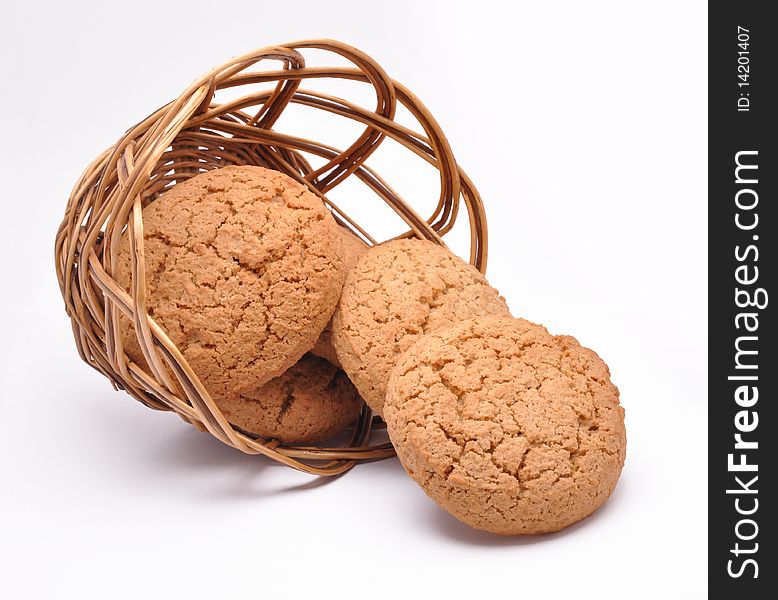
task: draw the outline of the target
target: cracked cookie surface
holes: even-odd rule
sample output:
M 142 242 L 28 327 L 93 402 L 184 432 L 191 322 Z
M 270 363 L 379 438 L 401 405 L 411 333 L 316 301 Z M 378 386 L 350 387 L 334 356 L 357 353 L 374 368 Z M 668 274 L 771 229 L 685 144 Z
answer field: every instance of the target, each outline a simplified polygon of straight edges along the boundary
M 171 188 L 143 209 L 145 262 L 148 311 L 178 347 L 218 405 L 245 392 L 251 392 L 292 366 L 310 349 L 329 320 L 339 298 L 344 276 L 341 240 L 335 220 L 318 197 L 285 174 L 255 166 L 229 167 L 202 173 Z M 116 281 L 129 291 L 131 282 L 130 241 L 124 235 L 117 256 Z M 121 333 L 127 355 L 135 362 L 146 366 L 131 320 L 121 316 Z
M 228 421 L 246 431 L 258 435 L 290 443 L 306 443 L 324 441 L 340 433 L 357 419 L 362 406 L 362 401 L 356 389 L 343 371 L 322 358 L 307 354 L 292 367 L 260 388 L 246 393 L 224 405 L 223 412 Z
M 332 320 L 332 341 L 342 366 L 372 409 L 382 414 L 388 377 L 398 358 L 422 335 L 449 327 L 455 323 L 476 316 L 499 315 L 510 316 L 505 300 L 490 286 L 481 273 L 445 248 L 430 241 L 415 239 L 399 239 L 369 249 L 347 275 L 340 301 Z
M 346 274 L 354 267 L 361 256 L 368 250 L 369 246 L 360 238 L 345 227 L 339 227 L 343 246 L 344 270 Z M 310 351 L 313 354 L 327 360 L 332 364 L 339 367 L 341 366 L 335 349 L 332 344 L 332 320 L 327 325 L 314 346 Z
M 557 531 L 591 514 L 607 500 L 617 483 L 625 458 L 626 436 L 618 389 L 611 382 L 608 368 L 598 355 L 568 336 L 552 336 L 543 327 L 521 319 L 489 318 L 463 322 L 447 330 L 421 338 L 399 361 L 390 380 L 384 414 L 389 434 L 404 467 L 430 497 L 451 514 L 475 528 L 502 534 L 534 534 Z

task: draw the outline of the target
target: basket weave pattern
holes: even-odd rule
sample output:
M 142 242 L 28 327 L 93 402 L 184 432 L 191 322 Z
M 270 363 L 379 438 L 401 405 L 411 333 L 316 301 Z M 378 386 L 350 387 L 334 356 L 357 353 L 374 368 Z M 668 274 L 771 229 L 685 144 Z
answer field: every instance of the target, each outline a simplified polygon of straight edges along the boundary
M 342 447 L 295 446 L 252 436 L 231 427 L 171 339 L 148 315 L 146 304 L 142 208 L 172 186 L 207 170 L 235 164 L 264 166 L 284 172 L 320 196 L 338 221 L 375 245 L 376 240 L 325 196 L 348 177 L 356 176 L 405 221 L 410 229 L 404 234 L 438 242 L 452 227 L 464 201 L 470 225 L 470 262 L 483 272 L 486 266 L 487 236 L 484 210 L 476 189 L 455 161 L 445 135 L 424 105 L 407 89 L 389 77 L 375 61 L 357 49 L 331 40 L 310 40 L 260 49 L 235 58 L 192 83 L 178 98 L 133 127 L 88 166 L 71 193 L 55 243 L 56 272 L 81 358 L 139 401 L 154 409 L 176 411 L 182 418 L 245 453 L 262 454 L 299 470 L 318 475 L 338 475 L 361 461 L 385 458 L 395 454 L 389 442 L 370 443 L 371 431 L 383 426 L 366 405 Z M 440 198 L 432 215 L 425 220 L 366 163 L 370 156 L 387 136 L 439 170 Z M 322 142 L 286 135 L 272 128 L 290 102 L 363 123 L 364 131 L 349 147 L 341 151 Z M 363 82 L 375 88 L 376 106 L 372 111 L 340 98 L 300 87 L 305 80 L 332 78 Z M 119 313 L 132 320 L 149 370 L 130 361 L 123 350 L 119 328 Z M 113 279 L 120 236 L 128 234 L 132 253 L 132 290 L 129 294 Z M 306 67 L 301 50 L 316 49 L 339 55 L 352 63 L 352 67 Z M 275 85 L 220 104 L 213 100 L 218 90 L 269 83 Z M 398 102 L 410 111 L 422 131 L 416 132 L 393 121 Z M 276 70 L 251 70 L 262 61 L 281 63 Z M 304 156 L 319 156 L 327 162 L 315 170 Z M 171 371 L 180 385 L 171 382 Z

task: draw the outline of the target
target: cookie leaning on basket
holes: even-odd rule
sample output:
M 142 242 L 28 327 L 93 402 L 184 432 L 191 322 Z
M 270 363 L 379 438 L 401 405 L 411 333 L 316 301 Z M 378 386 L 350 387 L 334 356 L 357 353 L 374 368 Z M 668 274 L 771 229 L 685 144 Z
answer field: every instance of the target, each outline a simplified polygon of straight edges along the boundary
M 423 337 L 402 356 L 391 377 L 384 411 L 390 436 L 405 468 L 430 497 L 460 520 L 476 528 L 503 534 L 532 534 L 556 531 L 589 515 L 605 502 L 617 483 L 625 459 L 626 437 L 618 390 L 610 381 L 608 368 L 598 355 L 568 336 L 552 336 L 543 327 L 521 319 L 495 317 L 465 321 L 439 333 Z
M 461 320 L 482 315 L 510 315 L 505 301 L 478 270 L 438 244 L 420 239 L 402 239 L 388 242 L 369 249 L 347 274 L 341 298 L 332 320 L 332 341 L 341 364 L 369 406 L 378 414 L 382 413 L 388 377 L 399 357 L 422 335 L 437 331 Z

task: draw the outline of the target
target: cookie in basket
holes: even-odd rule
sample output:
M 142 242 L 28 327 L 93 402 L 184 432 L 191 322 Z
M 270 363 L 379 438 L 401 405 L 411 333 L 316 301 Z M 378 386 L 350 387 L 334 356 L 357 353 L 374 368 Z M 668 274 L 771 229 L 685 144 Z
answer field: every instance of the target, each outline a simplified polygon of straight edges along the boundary
M 488 283 L 480 272 L 442 246 L 430 241 L 415 239 L 392 240 L 369 249 L 347 275 L 340 302 L 332 320 L 332 341 L 342 366 L 372 409 L 381 415 L 389 376 L 397 360 L 420 336 L 446 328 L 469 317 L 495 315 L 510 316 L 504 299 Z
M 231 166 L 203 173 L 172 187 L 143 209 L 147 311 L 173 341 L 219 406 L 233 396 L 253 391 L 290 368 L 313 346 L 336 306 L 344 278 L 342 243 L 336 222 L 319 198 L 305 187 L 284 174 L 257 166 Z M 128 358 L 142 365 L 146 363 L 131 320 L 121 316 L 121 335 Z M 117 257 L 116 281 L 130 291 L 131 259 L 129 240 L 124 234 Z
M 362 406 L 362 401 L 357 391 L 344 372 L 327 361 L 308 353 L 297 363 L 283 374 L 257 389 L 244 393 L 239 397 L 224 403 L 223 412 L 229 422 L 249 433 L 290 443 L 308 443 L 324 441 L 339 434 L 357 419 Z
M 402 356 L 391 376 L 384 412 L 388 433 L 406 470 L 433 500 L 460 520 L 476 528 L 502 534 L 535 534 L 559 530 L 591 514 L 607 500 L 616 484 L 625 460 L 626 436 L 618 389 L 611 383 L 608 368 L 596 353 L 580 345 L 573 337 L 551 335 L 542 327 L 521 319 L 492 318 L 467 320 L 445 331 L 423 337 Z

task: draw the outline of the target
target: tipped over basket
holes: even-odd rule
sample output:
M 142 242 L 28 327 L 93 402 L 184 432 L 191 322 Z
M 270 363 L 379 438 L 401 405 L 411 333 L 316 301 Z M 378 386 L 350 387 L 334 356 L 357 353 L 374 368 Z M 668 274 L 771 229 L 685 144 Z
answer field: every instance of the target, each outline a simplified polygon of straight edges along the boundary
M 174 344 L 146 311 L 145 298 L 133 290 L 144 289 L 145 281 L 136 282 L 130 295 L 114 280 L 116 247 L 126 232 L 137 251 L 132 255 L 133 269 L 143 247 L 142 209 L 167 189 L 202 172 L 229 165 L 258 165 L 281 171 L 307 186 L 324 201 L 337 221 L 373 245 L 377 241 L 369 235 L 370 224 L 355 222 L 325 196 L 349 177 L 357 177 L 404 220 L 409 229 L 403 236 L 415 236 L 442 244 L 441 237 L 451 230 L 464 200 L 470 227 L 470 262 L 483 273 L 487 262 L 487 231 L 483 207 L 476 189 L 456 162 L 444 134 L 425 106 L 406 88 L 390 78 L 375 61 L 357 49 L 332 40 L 310 40 L 259 49 L 233 59 L 196 80 L 181 95 L 133 127 L 89 165 L 72 190 L 56 240 L 56 267 L 58 280 L 81 358 L 139 401 L 154 409 L 173 411 L 192 424 L 245 453 L 262 454 L 297 469 L 317 475 L 338 475 L 360 462 L 394 456 L 390 442 L 370 442 L 371 432 L 384 425 L 365 404 L 346 441 L 339 447 L 302 446 L 251 436 L 231 426 Z M 437 206 L 428 218 L 423 218 L 367 164 L 369 158 L 387 136 L 434 167 L 439 173 L 440 191 Z M 301 105 L 363 124 L 365 129 L 346 150 L 338 150 L 325 142 L 287 135 L 272 128 L 289 104 Z M 329 78 L 356 81 L 372 86 L 377 101 L 373 111 L 334 96 L 302 88 L 303 81 Z M 138 340 L 151 366 L 141 366 L 128 359 L 117 331 L 121 312 L 135 323 Z M 341 56 L 354 66 L 307 67 L 302 52 L 318 50 Z M 421 131 L 410 130 L 394 121 L 398 102 L 416 119 Z M 215 102 L 216 92 L 243 86 L 247 93 L 225 102 Z M 311 167 L 310 156 L 325 161 L 320 168 Z M 167 374 L 172 372 L 180 385 L 173 385 Z M 256 91 L 256 84 L 270 84 L 269 88 Z

